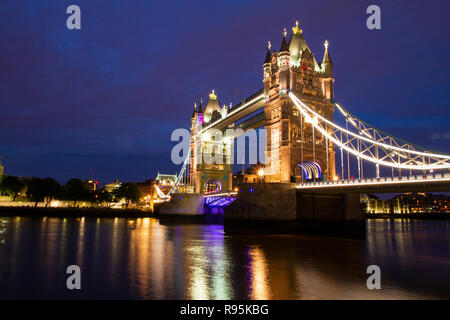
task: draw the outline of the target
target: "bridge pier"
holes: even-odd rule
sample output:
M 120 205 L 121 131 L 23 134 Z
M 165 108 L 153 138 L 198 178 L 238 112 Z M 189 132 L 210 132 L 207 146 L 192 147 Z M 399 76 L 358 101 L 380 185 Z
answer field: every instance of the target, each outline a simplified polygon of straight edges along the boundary
M 180 215 L 186 216 L 203 215 L 204 213 L 204 199 L 203 194 L 178 194 L 174 193 L 172 197 L 171 201 L 163 204 L 160 209 L 159 212 L 160 215 Z
M 359 193 L 330 194 L 324 193 L 316 194 L 295 189 L 295 184 L 289 183 L 264 183 L 262 184 L 250 184 L 241 186 L 240 192 L 235 202 L 225 209 L 224 217 L 225 231 L 231 233 L 250 233 L 254 232 L 271 233 L 302 233 L 336 237 L 359 238 L 365 238 L 365 222 L 360 204 Z

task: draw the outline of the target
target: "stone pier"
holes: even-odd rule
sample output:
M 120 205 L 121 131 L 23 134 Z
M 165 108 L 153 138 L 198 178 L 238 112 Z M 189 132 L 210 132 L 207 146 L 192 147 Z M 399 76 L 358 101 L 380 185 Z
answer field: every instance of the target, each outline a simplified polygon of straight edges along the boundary
M 160 209 L 159 212 L 160 215 L 183 215 L 187 216 L 200 215 L 204 215 L 204 198 L 202 194 L 173 194 L 171 201 L 163 204 Z
M 262 183 L 242 185 L 237 200 L 227 207 L 224 214 L 225 231 L 231 233 L 250 233 L 254 232 L 269 233 L 304 233 L 337 237 L 360 238 L 365 237 L 365 220 L 363 216 L 358 193 L 309 193 L 295 188 L 295 183 Z

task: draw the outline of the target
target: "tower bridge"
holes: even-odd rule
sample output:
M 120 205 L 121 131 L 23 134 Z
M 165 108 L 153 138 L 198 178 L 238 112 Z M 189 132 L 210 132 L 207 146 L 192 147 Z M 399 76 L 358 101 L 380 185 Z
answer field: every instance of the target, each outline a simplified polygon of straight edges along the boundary
M 311 51 L 297 22 L 293 28 L 288 42 L 286 28 L 283 32 L 279 51 L 273 50 L 269 41 L 262 69 L 262 89 L 230 108 L 220 106 L 214 89 L 209 96 L 209 101 L 204 105 L 202 100 L 194 108 L 191 118 L 191 148 L 174 185 L 167 196 L 181 191 L 180 186 L 190 186 L 184 189 L 198 195 L 227 194 L 233 191 L 232 180 L 232 164 L 227 161 L 234 150 L 234 137 L 228 140 L 225 134 L 227 129 L 241 129 L 241 133 L 251 129 L 262 127 L 266 130 L 264 181 L 263 194 L 280 194 L 281 190 L 287 192 L 329 192 L 334 193 L 338 190 L 346 193 L 350 190 L 356 193 L 366 190 L 405 190 L 401 188 L 433 188 L 441 190 L 450 190 L 450 155 L 429 150 L 404 141 L 368 124 L 351 113 L 335 100 L 333 65 L 329 50 L 329 42 L 325 41 L 322 61 L 318 62 Z M 222 151 L 223 161 L 207 163 L 201 159 L 210 149 Z M 247 196 L 239 194 L 229 204 L 234 208 L 248 200 Z M 251 216 L 250 211 L 261 208 L 257 201 L 250 200 L 247 214 Z M 212 139 L 209 134 L 214 129 L 223 133 L 223 138 Z M 277 210 L 270 209 L 268 215 L 276 215 Z M 219 201 L 214 202 L 228 205 L 228 201 Z M 356 162 L 356 168 L 352 170 L 351 165 Z M 352 176 L 357 169 L 357 177 Z M 230 217 L 237 215 L 230 213 Z

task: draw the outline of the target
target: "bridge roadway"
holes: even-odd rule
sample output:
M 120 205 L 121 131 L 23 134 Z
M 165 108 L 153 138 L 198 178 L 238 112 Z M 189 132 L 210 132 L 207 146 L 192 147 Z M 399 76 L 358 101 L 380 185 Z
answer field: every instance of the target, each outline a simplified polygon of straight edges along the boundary
M 306 193 L 325 193 L 329 194 L 358 193 L 394 193 L 417 192 L 450 192 L 450 173 L 438 173 L 434 174 L 422 175 L 387 177 L 347 180 L 320 182 L 300 183 L 295 185 L 295 188 Z

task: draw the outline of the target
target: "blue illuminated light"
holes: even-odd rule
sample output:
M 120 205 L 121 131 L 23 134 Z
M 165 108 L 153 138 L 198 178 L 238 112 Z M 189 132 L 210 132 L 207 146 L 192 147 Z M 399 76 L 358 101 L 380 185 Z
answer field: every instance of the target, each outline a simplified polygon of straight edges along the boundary
M 302 170 L 305 175 L 305 178 L 308 180 L 313 179 L 317 179 L 321 177 L 322 173 L 320 165 L 318 163 L 310 161 L 304 161 L 306 162 L 299 163 L 299 166 Z

